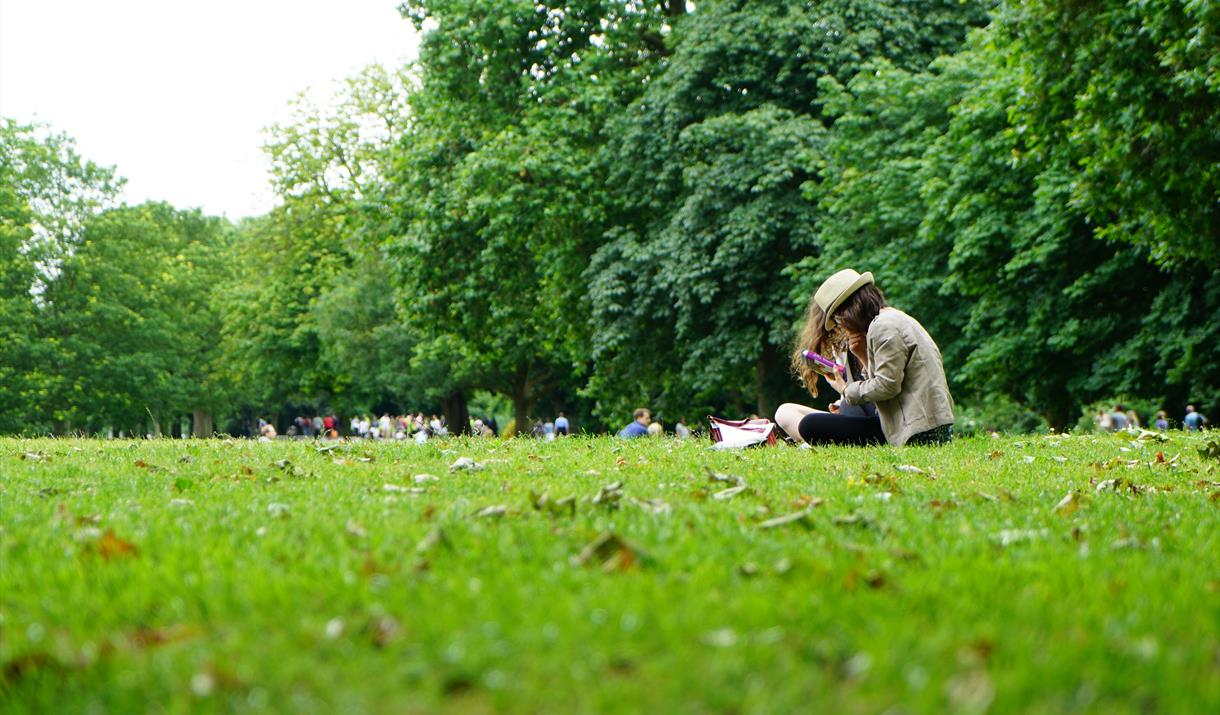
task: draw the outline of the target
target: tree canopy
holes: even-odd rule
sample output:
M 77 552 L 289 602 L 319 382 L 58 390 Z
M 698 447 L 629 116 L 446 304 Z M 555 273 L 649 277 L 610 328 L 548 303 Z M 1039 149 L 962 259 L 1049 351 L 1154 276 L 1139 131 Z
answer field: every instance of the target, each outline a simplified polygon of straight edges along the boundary
M 141 429 L 190 414 L 235 431 L 254 417 L 324 411 L 443 410 L 459 432 L 467 426 L 471 401 L 510 400 L 518 427 L 563 409 L 587 430 L 619 426 L 641 404 L 668 420 L 771 412 L 780 401 L 802 398 L 785 361 L 805 304 L 822 279 L 844 266 L 873 271 L 891 302 L 922 320 L 941 347 L 964 427 L 1073 426 L 1090 404 L 1127 401 L 1179 411 L 1188 400 L 1220 410 L 1220 92 L 1220 9 L 1198 0 L 1126 0 L 1108 3 L 858 0 L 789 1 L 407 0 L 400 9 L 423 37 L 418 60 L 405 68 L 371 67 L 347 80 L 329 105 L 302 95 L 288 121 L 268 128 L 266 149 L 279 206 L 235 225 L 162 204 L 115 207 L 119 178 L 75 155 L 69 139 L 7 120 L 0 129 L 0 320 L 12 337 L 0 346 L 1 431 Z

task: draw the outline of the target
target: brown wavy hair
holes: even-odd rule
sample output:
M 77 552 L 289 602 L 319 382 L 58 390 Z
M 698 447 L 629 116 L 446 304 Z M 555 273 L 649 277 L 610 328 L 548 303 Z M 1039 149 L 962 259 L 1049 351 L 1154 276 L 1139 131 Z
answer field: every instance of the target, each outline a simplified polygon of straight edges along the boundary
M 804 357 L 803 352 L 808 350 L 821 354 L 826 357 L 831 357 L 836 350 L 842 350 L 846 342 L 840 330 L 827 331 L 825 327 L 825 314 L 812 298 L 807 308 L 805 322 L 796 339 L 790 361 L 791 371 L 814 398 L 818 393 L 818 383 L 819 373 L 813 369 L 811 362 Z
M 877 316 L 882 309 L 888 306 L 883 293 L 874 285 L 868 284 L 859 288 L 841 304 L 834 314 L 838 324 L 848 331 L 860 335 L 867 335 L 870 324 Z

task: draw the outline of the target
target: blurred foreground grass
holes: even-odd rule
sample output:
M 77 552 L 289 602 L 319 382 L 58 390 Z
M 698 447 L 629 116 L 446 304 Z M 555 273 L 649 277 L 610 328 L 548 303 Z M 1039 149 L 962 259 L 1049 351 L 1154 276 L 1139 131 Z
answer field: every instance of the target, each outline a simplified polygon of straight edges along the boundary
M 711 451 L 705 442 L 593 439 L 324 444 L 309 442 L 0 440 L 0 710 L 7 712 L 892 712 L 1220 712 L 1220 454 L 1208 456 L 1208 438 L 1175 434 L 1166 442 L 1113 435 L 966 439 L 944 448 Z

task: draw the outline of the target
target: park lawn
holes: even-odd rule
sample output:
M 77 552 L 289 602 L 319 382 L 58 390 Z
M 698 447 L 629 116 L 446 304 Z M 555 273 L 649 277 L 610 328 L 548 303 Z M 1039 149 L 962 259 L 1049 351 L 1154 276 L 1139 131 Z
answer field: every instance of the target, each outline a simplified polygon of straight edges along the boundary
M 1176 433 L 1163 442 L 1119 435 L 975 437 L 941 448 L 800 449 L 784 446 L 732 453 L 712 451 L 704 441 L 586 439 L 494 441 L 451 439 L 419 444 L 214 441 L 0 440 L 0 712 L 649 712 L 658 713 L 1103 712 L 1220 712 L 1220 454 L 1205 455 L 1209 438 Z M 480 462 L 478 471 L 449 468 L 462 457 Z

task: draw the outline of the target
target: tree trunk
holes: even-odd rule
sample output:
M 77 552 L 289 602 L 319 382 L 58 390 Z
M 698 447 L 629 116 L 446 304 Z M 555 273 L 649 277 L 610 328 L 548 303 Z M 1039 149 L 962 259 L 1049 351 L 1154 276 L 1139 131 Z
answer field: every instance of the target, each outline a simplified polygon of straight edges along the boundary
M 528 376 L 529 370 L 528 366 L 518 366 L 513 384 L 511 397 L 514 408 L 515 427 L 517 436 L 529 436 L 531 432 L 531 426 L 528 413 L 531 402 L 528 390 Z
M 442 398 L 442 411 L 445 417 L 447 427 L 450 433 L 460 435 L 470 434 L 470 421 L 467 402 L 463 390 L 457 389 Z
M 209 413 L 202 410 L 194 410 L 192 414 L 192 436 L 195 438 L 204 439 L 212 437 L 214 433 L 213 416 Z
M 757 415 L 763 418 L 770 419 L 773 412 L 767 392 L 767 378 L 769 373 L 768 352 L 765 346 L 756 362 Z
M 756 365 L 757 410 L 760 417 L 771 419 L 779 405 L 785 402 L 807 400 L 809 395 L 801 390 L 787 369 L 787 357 L 781 349 L 764 340 Z

